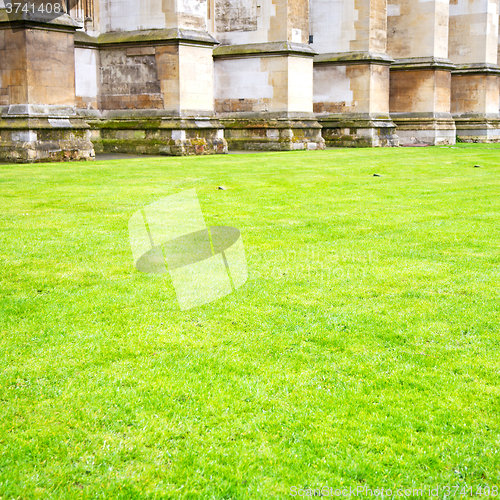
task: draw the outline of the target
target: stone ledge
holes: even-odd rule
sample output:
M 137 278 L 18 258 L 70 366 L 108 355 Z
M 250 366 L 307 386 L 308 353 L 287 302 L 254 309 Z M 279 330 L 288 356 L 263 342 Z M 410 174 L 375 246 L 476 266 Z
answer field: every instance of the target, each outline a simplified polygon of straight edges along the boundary
M 453 114 L 453 119 L 458 123 L 478 124 L 491 123 L 496 125 L 500 124 L 500 114 L 490 114 L 465 113 L 461 114 Z
M 79 115 L 95 118 L 112 119 L 130 119 L 134 120 L 139 119 L 190 119 L 195 118 L 201 120 L 213 119 L 215 115 L 213 111 L 203 110 L 190 110 L 186 111 L 155 109 L 145 109 L 107 110 L 97 111 L 99 110 L 90 110 L 78 109 L 77 111 Z
M 431 112 L 427 113 L 423 113 L 417 112 L 411 113 L 395 112 L 390 114 L 391 119 L 398 124 L 403 122 L 406 123 L 419 123 L 446 122 L 455 122 L 451 113 L 433 113 Z
M 448 59 L 429 57 L 422 58 L 395 59 L 395 61 L 391 66 L 391 70 L 403 71 L 414 70 L 441 70 L 450 71 L 455 69 L 457 66 Z
M 284 41 L 282 42 L 277 42 L 259 43 L 235 45 L 220 46 L 214 49 L 213 59 L 220 58 L 244 58 L 248 56 L 254 56 L 261 57 L 277 55 L 298 55 L 304 57 L 314 57 L 316 53 L 309 45 Z
M 312 112 L 289 112 L 285 111 L 281 112 L 257 111 L 250 111 L 246 112 L 235 112 L 217 113 L 218 118 L 242 120 L 249 120 L 266 122 L 270 121 L 289 120 L 316 120 L 316 114 Z
M 319 54 L 314 57 L 314 64 L 344 65 L 363 64 L 373 64 L 390 65 L 394 63 L 394 59 L 386 54 L 361 51 L 358 52 L 349 52 L 333 53 Z
M 394 128 L 395 126 L 390 116 L 389 115 L 365 113 L 342 113 L 334 114 L 330 113 L 325 115 L 317 114 L 317 119 L 323 126 L 332 127 L 359 128 Z
M 230 119 L 220 119 L 225 128 L 224 134 L 230 148 L 241 150 L 291 151 L 298 150 L 317 150 L 324 149 L 325 142 L 321 135 L 322 128 L 317 121 L 294 119 L 286 120 L 276 120 L 248 119 L 244 120 Z
M 452 71 L 452 75 L 466 75 L 470 74 L 493 75 L 500 75 L 500 66 L 495 64 L 487 63 L 477 63 L 473 64 L 457 64 L 455 69 Z
M 35 117 L 5 116 L 0 116 L 0 129 L 5 130 L 88 130 L 90 127 L 83 119 L 74 117 L 66 118 Z
M 94 128 L 102 129 L 141 130 L 219 130 L 223 128 L 220 122 L 219 118 L 206 119 L 204 120 L 197 117 L 185 117 L 179 118 L 172 117 L 156 118 L 138 118 L 134 119 L 130 118 L 107 117 L 107 118 L 87 119 L 87 122 Z
M 54 19 L 48 18 L 38 13 L 24 12 L 8 14 L 5 9 L 0 9 L 0 29 L 19 28 L 41 29 L 57 31 L 65 31 L 74 32 L 82 26 L 79 24 L 68 15 L 66 14 L 59 16 Z
M 89 125 L 82 119 L 73 117 L 67 118 L 0 116 L 0 130 L 2 137 L 0 144 L 0 160 L 21 163 L 56 161 L 89 160 L 94 159 L 94 150 L 90 138 L 91 133 Z
M 14 105 L 5 106 L 0 108 L 0 116 L 5 117 L 11 117 L 15 116 L 26 117 L 55 117 L 59 118 L 64 117 L 75 117 L 77 114 L 76 108 L 72 106 L 56 105 L 44 105 L 22 104 L 12 104 Z
M 147 121 L 115 120 L 90 122 L 92 126 L 91 136 L 96 152 L 102 152 L 156 154 L 177 156 L 192 155 L 221 154 L 227 153 L 227 145 L 222 128 L 219 123 L 213 120 L 210 126 L 200 126 L 198 120 L 193 119 L 190 123 L 187 119 L 181 122 L 171 123 L 164 127 L 162 123 L 151 120 Z
M 248 119 L 220 117 L 220 121 L 224 128 L 255 129 L 287 129 L 291 128 L 296 129 L 316 129 L 321 130 L 321 126 L 315 118 L 299 119 Z
M 179 29 L 174 28 L 172 29 L 144 30 L 126 32 L 106 33 L 102 34 L 97 37 L 92 37 L 85 33 L 80 31 L 75 32 L 75 46 L 80 47 L 99 48 L 104 47 L 108 48 L 133 45 L 143 45 L 147 46 L 156 45 L 167 45 L 183 43 L 188 44 L 202 45 L 211 47 L 220 43 L 208 33 L 200 31 Z
M 455 130 L 455 121 L 450 113 L 391 113 L 391 118 L 398 128 L 398 133 L 402 130 L 409 130 L 413 129 L 415 130 L 436 129 Z

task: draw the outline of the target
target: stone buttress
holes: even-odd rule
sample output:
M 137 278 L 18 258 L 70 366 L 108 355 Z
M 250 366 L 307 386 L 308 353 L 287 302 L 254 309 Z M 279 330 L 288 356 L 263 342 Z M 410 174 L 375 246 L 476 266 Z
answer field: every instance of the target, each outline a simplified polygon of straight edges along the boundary
M 92 127 L 92 138 L 96 151 L 177 155 L 227 153 L 227 147 L 222 127 L 214 112 L 212 51 L 217 42 L 207 31 L 207 0 L 136 0 L 132 3 L 125 0 L 110 0 L 96 3 L 95 20 L 87 33 L 79 32 L 76 36 L 76 96 L 81 114 Z
M 318 53 L 314 60 L 314 111 L 323 128 L 323 136 L 329 146 L 394 146 L 399 143 L 394 124 L 389 114 L 389 85 L 390 65 L 394 60 L 386 54 L 387 42 L 387 27 L 386 0 L 311 0 L 311 38 L 312 46 Z
M 5 0 L 0 0 L 0 160 L 23 162 L 94 159 L 94 151 L 178 155 L 226 153 L 229 149 L 266 150 L 310 150 L 333 146 L 390 146 L 418 144 L 454 144 L 456 140 L 471 142 L 500 142 L 499 0 L 71 0 L 71 11 L 49 18 L 36 12 L 7 13 Z M 60 4 L 63 0 L 43 0 L 45 4 Z M 41 0 L 18 0 L 27 3 Z
M 48 20 L 36 12 L 21 12 L 8 16 L 5 10 L 0 10 L 0 160 L 26 163 L 42 161 L 93 159 L 94 153 L 88 124 L 78 115 L 75 105 L 75 80 L 74 35 L 78 25 L 67 15 Z
M 456 125 L 458 139 L 465 142 L 500 142 L 499 89 L 499 75 L 498 56 L 499 0 L 450 0 L 450 58 L 457 67 L 452 71 L 451 86 L 451 109 Z
M 455 143 L 456 137 L 455 124 L 451 114 L 451 72 L 456 68 L 448 58 L 449 0 L 388 0 L 388 54 L 396 60 L 391 67 L 390 88 L 390 107 L 391 117 L 398 127 L 397 132 L 402 144 L 415 144 L 422 143 L 434 145 Z
M 321 135 L 321 127 L 313 113 L 313 60 L 315 53 L 309 45 L 308 0 L 212 0 L 210 14 L 211 32 L 222 44 L 214 50 L 215 74 L 215 108 L 225 128 L 225 136 L 230 147 L 236 149 L 279 150 L 324 149 L 324 141 Z

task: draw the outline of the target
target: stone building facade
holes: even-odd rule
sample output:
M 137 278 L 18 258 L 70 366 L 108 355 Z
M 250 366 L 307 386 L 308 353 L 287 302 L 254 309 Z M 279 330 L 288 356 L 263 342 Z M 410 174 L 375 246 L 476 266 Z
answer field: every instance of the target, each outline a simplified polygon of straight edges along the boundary
M 0 0 L 0 159 L 22 162 L 94 158 L 94 152 L 138 152 L 176 155 L 223 153 L 229 148 L 264 150 L 320 149 L 329 146 L 395 146 L 399 144 L 453 144 L 456 139 L 467 141 L 500 141 L 498 41 L 500 0 L 27 0 L 17 1 L 38 7 L 12 12 L 11 0 Z M 61 5 L 64 14 L 47 16 L 47 4 Z

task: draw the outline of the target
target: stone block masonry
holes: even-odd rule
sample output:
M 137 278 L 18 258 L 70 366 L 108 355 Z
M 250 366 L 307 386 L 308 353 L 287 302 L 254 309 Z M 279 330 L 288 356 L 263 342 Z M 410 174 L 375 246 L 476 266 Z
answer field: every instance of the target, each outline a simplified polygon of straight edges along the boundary
M 31 14 L 8 15 L 4 9 L 0 14 L 0 82 L 2 106 L 0 114 L 0 160 L 24 163 L 42 161 L 93 159 L 94 151 L 90 139 L 90 127 L 77 113 L 75 105 L 75 61 L 74 34 L 78 25 L 67 15 L 48 21 Z
M 406 144 L 452 144 L 457 140 L 475 142 L 500 141 L 499 0 L 133 0 L 76 0 L 68 13 L 51 20 L 32 13 L 6 14 L 5 3 L 0 0 L 0 159 L 20 162 L 93 159 L 95 151 L 156 153 L 169 155 L 224 154 L 230 148 L 256 150 L 312 150 L 332 146 L 370 147 Z

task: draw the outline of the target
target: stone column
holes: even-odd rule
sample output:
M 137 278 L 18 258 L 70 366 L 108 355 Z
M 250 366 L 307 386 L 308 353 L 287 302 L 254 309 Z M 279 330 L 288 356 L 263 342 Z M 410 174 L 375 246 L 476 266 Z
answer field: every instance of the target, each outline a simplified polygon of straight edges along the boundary
M 393 61 L 386 53 L 387 43 L 387 31 L 386 0 L 311 0 L 311 31 L 312 47 L 318 52 L 314 64 L 314 110 L 323 128 L 323 135 L 328 145 L 351 146 L 391 146 L 399 144 L 394 126 L 389 114 L 389 84 L 390 66 Z
M 283 150 L 324 148 L 324 141 L 321 136 L 321 128 L 313 113 L 313 51 L 308 44 L 309 37 L 308 0 L 211 0 L 212 33 L 223 44 L 214 50 L 215 70 L 215 107 L 225 127 L 225 135 L 230 147 L 242 149 Z
M 94 153 L 90 138 L 89 126 L 77 114 L 75 106 L 75 80 L 74 35 L 77 25 L 69 16 L 64 15 L 51 20 L 41 19 L 37 14 L 23 13 L 7 16 L 6 10 L 0 10 L 0 160 L 23 162 L 93 159 Z
M 214 112 L 212 51 L 217 42 L 207 31 L 208 0 L 109 0 L 100 5 L 100 20 L 95 23 L 102 31 L 97 37 L 79 33 L 77 37 L 77 47 L 82 51 L 77 62 L 77 86 L 89 73 L 88 61 L 98 61 L 98 81 L 96 85 L 81 85 L 81 89 L 90 88 L 93 94 L 97 87 L 97 112 L 90 106 L 82 111 L 94 128 L 93 135 L 96 147 L 99 151 L 148 153 L 177 155 L 227 153 L 227 144 L 223 136 L 223 129 Z M 92 51 L 98 51 L 98 57 L 93 56 Z M 92 95 L 82 102 L 92 101 Z
M 455 0 L 450 2 L 450 59 L 456 64 L 456 68 L 452 73 L 451 109 L 456 122 L 457 136 L 460 140 L 468 142 L 500 142 L 499 87 L 499 77 L 500 71 L 497 52 L 498 42 L 499 0 Z
M 388 54 L 396 60 L 391 69 L 390 96 L 390 108 L 391 116 L 398 127 L 398 133 L 401 143 L 454 144 L 456 139 L 455 125 L 450 111 L 451 101 L 451 72 L 455 67 L 448 58 L 449 0 L 388 0 Z

